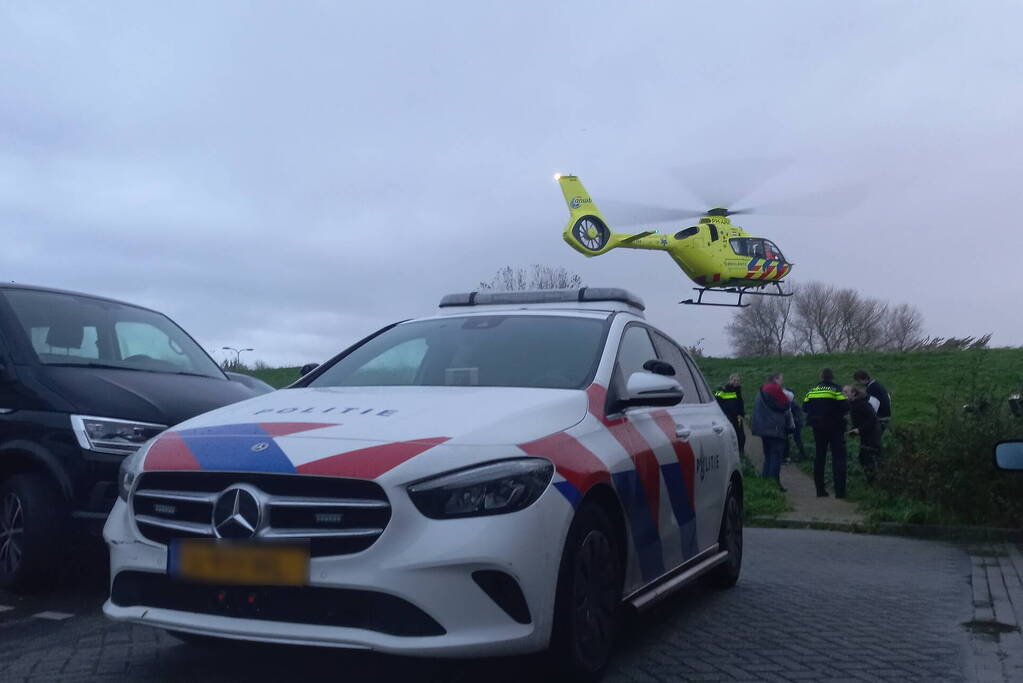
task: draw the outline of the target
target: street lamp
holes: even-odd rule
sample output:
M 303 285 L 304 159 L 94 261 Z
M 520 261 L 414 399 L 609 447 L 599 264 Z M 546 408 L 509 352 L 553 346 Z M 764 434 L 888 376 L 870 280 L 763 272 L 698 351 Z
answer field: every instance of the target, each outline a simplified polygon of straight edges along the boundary
M 252 348 L 239 348 L 224 346 L 221 350 L 232 351 L 236 353 L 236 360 L 235 365 L 240 365 L 240 354 L 243 352 L 250 352 L 255 350 Z

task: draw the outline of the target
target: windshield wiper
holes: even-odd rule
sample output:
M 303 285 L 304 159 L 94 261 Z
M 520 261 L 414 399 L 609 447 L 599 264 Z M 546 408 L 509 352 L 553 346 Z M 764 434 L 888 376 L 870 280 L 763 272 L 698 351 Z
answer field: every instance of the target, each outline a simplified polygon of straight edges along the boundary
M 217 377 L 201 373 L 197 373 L 182 371 L 175 371 L 177 372 L 165 373 L 168 374 L 190 376 L 210 378 L 215 378 Z
M 147 370 L 140 368 L 100 363 L 96 363 L 90 362 L 86 363 L 68 362 L 63 362 L 61 363 L 44 363 L 48 366 L 67 367 L 84 367 L 93 368 L 112 369 L 136 371 L 141 371 L 146 372 Z

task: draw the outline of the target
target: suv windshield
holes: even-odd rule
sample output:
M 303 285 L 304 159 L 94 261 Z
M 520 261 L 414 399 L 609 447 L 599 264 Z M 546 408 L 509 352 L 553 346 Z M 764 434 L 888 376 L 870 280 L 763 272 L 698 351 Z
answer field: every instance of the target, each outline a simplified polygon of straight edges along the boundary
M 443 318 L 400 324 L 371 339 L 334 364 L 308 385 L 312 387 L 351 386 L 488 386 L 578 389 L 589 383 L 599 361 L 605 338 L 605 321 L 593 318 L 519 315 L 495 315 Z
M 203 350 L 182 330 L 165 316 L 148 310 L 108 301 L 70 294 L 28 290 L 4 290 L 4 295 L 11 306 L 40 363 L 47 365 L 97 366 L 150 372 L 194 374 L 224 379 L 222 372 Z

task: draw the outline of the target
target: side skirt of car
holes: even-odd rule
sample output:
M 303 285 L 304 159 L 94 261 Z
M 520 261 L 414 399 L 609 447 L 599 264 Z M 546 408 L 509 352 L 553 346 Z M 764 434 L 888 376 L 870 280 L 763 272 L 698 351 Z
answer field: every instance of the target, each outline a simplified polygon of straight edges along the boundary
M 719 544 L 715 543 L 711 547 L 695 556 L 683 564 L 630 594 L 624 597 L 623 602 L 632 606 L 636 611 L 641 613 L 647 610 L 717 566 L 728 560 L 729 552 L 719 549 Z

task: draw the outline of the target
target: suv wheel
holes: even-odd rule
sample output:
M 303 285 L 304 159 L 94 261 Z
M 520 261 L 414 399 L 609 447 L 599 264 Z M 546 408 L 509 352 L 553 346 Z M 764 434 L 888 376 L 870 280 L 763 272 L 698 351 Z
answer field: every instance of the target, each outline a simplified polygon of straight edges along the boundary
M 713 569 L 708 575 L 711 584 L 719 588 L 731 588 L 737 583 L 741 570 L 743 546 L 743 507 L 741 498 L 737 492 L 735 485 L 731 484 L 728 489 L 719 536 L 719 549 L 728 551 L 729 555 L 727 560 Z
M 63 498 L 46 476 L 40 473 L 15 474 L 0 483 L 0 587 L 19 589 L 38 587 L 52 577 L 58 566 L 59 553 L 64 546 L 63 537 L 66 527 L 63 513 L 65 506 Z
M 551 651 L 552 664 L 573 681 L 596 681 L 604 674 L 615 639 L 622 593 L 623 574 L 620 559 L 620 542 L 604 511 L 596 504 L 584 504 L 577 512 L 569 531 L 560 566 L 556 599 Z

